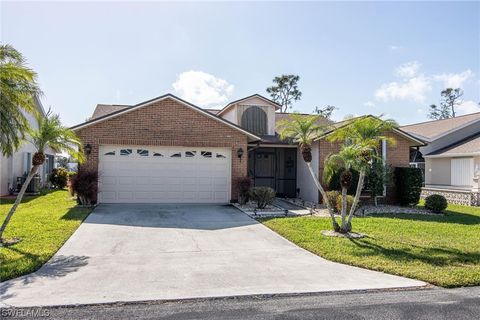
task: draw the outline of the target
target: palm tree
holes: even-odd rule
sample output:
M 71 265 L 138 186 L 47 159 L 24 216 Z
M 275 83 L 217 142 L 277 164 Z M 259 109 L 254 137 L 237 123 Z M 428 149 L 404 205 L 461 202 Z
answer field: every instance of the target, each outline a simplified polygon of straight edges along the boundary
M 37 73 L 25 66 L 25 60 L 22 54 L 9 45 L 0 45 L 0 130 L 0 150 L 4 155 L 9 156 L 18 148 L 23 141 L 29 128 L 29 123 L 25 116 L 25 113 L 36 114 L 36 97 L 42 94 L 36 81 Z
M 348 185 L 349 178 L 351 184 L 351 169 L 359 170 L 359 178 L 353 203 L 348 215 L 347 221 L 344 221 L 344 216 L 342 216 L 342 225 L 340 229 L 341 232 L 351 232 L 351 220 L 358 204 L 367 170 L 373 162 L 379 158 L 378 148 L 383 140 L 391 144 L 395 144 L 395 139 L 386 134 L 398 126 L 394 120 L 381 120 L 382 116 L 378 117 L 370 116 L 364 116 L 355 119 L 347 120 L 345 124 L 331 133 L 327 139 L 332 142 L 342 142 L 343 146 L 337 155 L 332 155 L 327 159 L 326 164 L 328 168 L 325 174 L 327 180 L 332 177 L 332 170 L 339 169 L 343 169 L 341 180 L 342 188 L 342 214 L 346 209 L 346 189 L 343 187 Z
M 339 232 L 348 232 L 352 229 L 349 227 L 350 219 L 347 222 L 347 190 L 351 187 L 353 180 L 353 170 L 360 172 L 359 185 L 363 183 L 364 176 L 361 172 L 365 172 L 368 167 L 369 163 L 363 159 L 365 154 L 369 153 L 369 149 L 359 145 L 350 144 L 346 145 L 342 145 L 339 153 L 331 154 L 326 158 L 323 176 L 323 180 L 327 183 L 332 179 L 336 172 L 340 172 L 340 182 L 342 199 L 341 212 L 341 224 Z
M 300 148 L 302 155 L 316 186 L 320 192 L 332 220 L 332 224 L 335 231 L 339 230 L 339 226 L 335 218 L 333 209 L 329 202 L 324 189 L 318 179 L 311 165 L 312 158 L 312 154 L 311 150 L 313 142 L 323 135 L 327 127 L 318 125 L 318 121 L 321 116 L 319 115 L 301 115 L 296 113 L 292 113 L 289 118 L 281 121 L 277 124 L 277 128 L 280 133 L 280 138 L 283 140 L 288 140 L 294 143 L 297 143 Z
M 37 150 L 32 159 L 32 167 L 25 180 L 13 205 L 0 228 L 0 241 L 2 240 L 2 236 L 5 229 L 22 199 L 29 183 L 38 170 L 39 166 L 43 164 L 45 160 L 45 150 L 49 148 L 57 153 L 65 152 L 81 163 L 85 159 L 81 143 L 78 137 L 68 128 L 62 125 L 59 116 L 54 114 L 49 110 L 44 118 L 37 114 L 39 129 L 34 131 L 32 129 L 29 134 L 31 142 Z

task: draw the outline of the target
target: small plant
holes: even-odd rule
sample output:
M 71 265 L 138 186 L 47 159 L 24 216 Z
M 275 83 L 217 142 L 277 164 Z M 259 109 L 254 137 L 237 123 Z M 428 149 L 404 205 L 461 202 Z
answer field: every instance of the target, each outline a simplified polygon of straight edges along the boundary
M 254 187 L 250 189 L 250 199 L 256 203 L 258 209 L 263 209 L 267 206 L 272 204 L 274 199 L 276 195 L 274 190 L 272 188 L 268 187 Z
M 64 168 L 54 168 L 50 174 L 49 176 L 49 180 L 53 187 L 57 189 L 63 189 L 67 186 L 68 176 L 68 171 Z
M 238 200 L 239 204 L 246 204 L 249 200 L 249 193 L 251 186 L 251 179 L 252 178 L 248 177 L 237 178 L 236 184 L 238 191 Z
M 330 204 L 335 211 L 335 213 L 339 213 L 340 212 L 336 209 L 337 207 L 337 198 L 342 195 L 341 194 L 339 191 L 334 190 L 332 191 L 328 191 L 326 192 L 327 198 Z
M 395 183 L 398 200 L 401 205 L 406 206 L 413 206 L 417 205 L 420 199 L 420 196 L 423 183 L 423 177 L 421 169 L 417 168 L 403 167 L 395 167 Z
M 77 196 L 77 202 L 82 205 L 91 205 L 95 203 L 97 194 L 98 175 L 97 171 L 93 170 L 81 170 L 75 175 L 71 177 L 70 186 L 70 191 L 72 194 Z
M 342 210 L 342 196 L 339 192 L 339 194 L 336 199 L 335 204 L 335 208 L 337 213 L 340 213 Z M 347 195 L 347 212 L 349 212 L 352 206 L 354 201 L 354 197 L 350 195 Z
M 447 208 L 448 204 L 446 199 L 444 196 L 437 194 L 432 194 L 434 195 L 427 196 L 425 199 L 425 208 L 432 211 L 436 213 L 440 213 L 444 211 Z

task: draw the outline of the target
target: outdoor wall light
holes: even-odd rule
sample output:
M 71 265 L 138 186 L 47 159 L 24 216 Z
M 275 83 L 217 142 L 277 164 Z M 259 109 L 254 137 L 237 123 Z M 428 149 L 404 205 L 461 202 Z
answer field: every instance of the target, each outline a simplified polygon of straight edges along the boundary
M 244 153 L 244 150 L 241 148 L 240 147 L 237 151 L 237 155 L 240 159 L 241 162 L 241 159 Z
M 84 150 L 87 155 L 91 154 L 92 148 L 91 144 L 87 144 L 84 146 Z

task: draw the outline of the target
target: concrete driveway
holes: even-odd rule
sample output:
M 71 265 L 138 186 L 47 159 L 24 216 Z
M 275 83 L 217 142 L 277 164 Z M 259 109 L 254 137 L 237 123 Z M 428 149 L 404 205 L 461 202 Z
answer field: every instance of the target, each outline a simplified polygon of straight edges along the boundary
M 423 282 L 331 262 L 303 250 L 234 208 L 229 206 L 202 205 L 127 205 L 99 205 L 52 259 L 35 273 L 5 282 L 0 283 L 0 301 L 8 306 L 31 306 L 100 303 L 120 301 L 133 301 L 261 294 L 318 292 L 324 291 L 424 286 Z

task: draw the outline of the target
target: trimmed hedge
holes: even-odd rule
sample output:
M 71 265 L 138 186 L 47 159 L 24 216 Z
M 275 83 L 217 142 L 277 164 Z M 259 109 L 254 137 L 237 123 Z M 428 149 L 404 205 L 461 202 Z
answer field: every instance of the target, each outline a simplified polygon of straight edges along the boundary
M 436 213 L 440 213 L 444 211 L 447 207 L 448 205 L 446 198 L 444 196 L 437 194 L 433 194 L 425 198 L 425 208 L 432 211 Z
M 263 209 L 267 206 L 272 204 L 276 196 L 275 192 L 272 188 L 263 186 L 258 186 L 260 187 L 254 187 L 250 189 L 250 199 L 256 203 L 258 209 Z
M 404 206 L 414 206 L 418 204 L 420 199 L 421 190 L 423 185 L 423 177 L 422 172 L 420 168 L 402 167 L 396 167 L 394 173 L 395 171 L 395 181 L 397 197 L 400 204 Z

